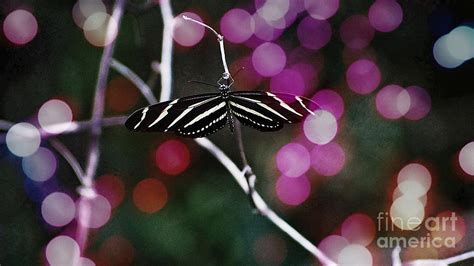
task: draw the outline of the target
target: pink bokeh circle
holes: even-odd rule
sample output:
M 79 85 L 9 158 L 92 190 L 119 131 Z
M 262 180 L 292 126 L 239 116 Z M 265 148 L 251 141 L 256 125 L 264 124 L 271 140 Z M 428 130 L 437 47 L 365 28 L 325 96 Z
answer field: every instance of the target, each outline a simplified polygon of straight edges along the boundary
M 378 86 L 381 80 L 381 73 L 377 65 L 372 61 L 366 59 L 362 59 L 354 62 L 350 65 L 346 72 L 346 80 L 348 85 L 350 89 L 357 93 L 362 94 L 368 94 L 375 90 Z

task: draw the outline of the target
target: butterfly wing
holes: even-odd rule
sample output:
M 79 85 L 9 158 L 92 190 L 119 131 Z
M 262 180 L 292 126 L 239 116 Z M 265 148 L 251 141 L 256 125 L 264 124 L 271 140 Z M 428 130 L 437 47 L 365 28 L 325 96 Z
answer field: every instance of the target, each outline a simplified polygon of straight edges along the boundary
M 229 102 L 232 113 L 236 116 L 239 121 L 246 125 L 262 131 L 275 131 L 281 129 L 285 123 L 295 123 L 299 122 L 308 115 L 316 115 L 316 111 L 321 108 L 313 101 L 304 97 L 281 93 L 259 92 L 238 91 L 231 93 Z
M 134 112 L 127 120 L 125 125 L 129 130 L 145 132 L 174 132 L 180 136 L 191 137 L 200 137 L 208 135 L 215 132 L 225 126 L 226 121 L 225 112 L 225 102 L 219 93 L 212 93 L 180 98 L 172 101 L 163 102 L 140 109 Z

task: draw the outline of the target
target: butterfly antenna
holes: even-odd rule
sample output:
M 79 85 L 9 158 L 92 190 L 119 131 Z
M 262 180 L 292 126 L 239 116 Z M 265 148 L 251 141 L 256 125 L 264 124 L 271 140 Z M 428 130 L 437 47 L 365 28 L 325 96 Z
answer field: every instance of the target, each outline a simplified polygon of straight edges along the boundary
M 233 75 L 232 73 L 232 75 L 235 79 L 239 73 L 246 68 L 244 67 L 239 68 Z
M 218 87 L 217 85 L 205 82 L 196 80 L 191 80 L 187 81 L 188 85 L 190 83 L 194 83 L 210 86 L 215 88 L 219 88 Z

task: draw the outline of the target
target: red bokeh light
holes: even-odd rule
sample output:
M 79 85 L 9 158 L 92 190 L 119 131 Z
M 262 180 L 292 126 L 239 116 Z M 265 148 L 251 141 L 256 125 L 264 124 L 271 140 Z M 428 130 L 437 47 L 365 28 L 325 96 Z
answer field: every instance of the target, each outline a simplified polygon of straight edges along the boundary
M 187 169 L 190 163 L 190 153 L 188 148 L 185 144 L 180 141 L 176 140 L 168 140 L 160 145 L 156 151 L 155 156 L 155 160 L 156 164 L 160 170 L 167 174 L 172 175 L 177 175 L 181 173 Z
M 112 208 L 116 208 L 123 201 L 125 193 L 125 188 L 123 183 L 120 177 L 112 175 L 103 175 L 98 178 L 95 183 L 95 187 L 98 193 L 105 197 L 109 202 L 111 204 Z
M 158 211 L 163 208 L 166 204 L 168 198 L 168 194 L 167 190 L 165 186 L 162 182 L 157 179 L 153 178 L 148 178 L 139 182 L 135 187 L 133 191 L 133 201 L 137 208 L 141 211 L 147 213 L 154 213 Z

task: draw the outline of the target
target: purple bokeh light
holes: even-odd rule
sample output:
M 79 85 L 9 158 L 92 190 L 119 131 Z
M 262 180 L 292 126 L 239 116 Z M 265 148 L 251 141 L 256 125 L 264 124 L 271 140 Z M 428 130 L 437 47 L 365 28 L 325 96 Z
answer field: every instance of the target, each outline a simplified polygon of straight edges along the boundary
M 329 89 L 325 89 L 318 91 L 312 98 L 321 108 L 332 113 L 337 120 L 339 120 L 342 116 L 344 112 L 344 103 L 343 99 L 338 93 L 333 90 Z
M 375 50 L 371 47 L 370 46 L 363 49 L 353 49 L 346 46 L 345 46 L 342 53 L 343 61 L 346 66 L 351 64 L 352 63 L 357 60 L 363 59 L 367 59 L 374 62 L 377 62 L 377 56 Z
M 345 238 L 341 236 L 337 235 L 330 235 L 325 238 L 319 243 L 318 248 L 326 255 L 334 261 L 337 261 L 339 253 L 340 253 L 342 249 L 349 245 L 349 241 Z
M 257 13 L 253 15 L 254 25 L 254 33 L 257 38 L 261 40 L 268 41 L 272 41 L 276 39 L 283 33 L 283 29 L 279 29 L 275 28 L 269 23 L 264 19 L 260 17 Z
M 298 26 L 297 31 L 297 35 L 300 42 L 304 47 L 315 50 L 321 49 L 323 47 L 330 41 L 332 33 L 331 27 L 329 23 L 325 20 L 318 20 L 308 16 L 302 20 Z
M 290 69 L 297 71 L 301 76 L 303 78 L 304 84 L 304 91 L 306 92 L 313 89 L 313 88 L 318 87 L 317 86 L 319 82 L 319 77 L 317 72 L 314 66 L 308 63 L 298 63 L 290 66 Z
M 392 84 L 384 87 L 378 92 L 375 99 L 376 107 L 377 111 L 385 118 L 390 119 L 396 119 L 400 118 L 407 113 L 410 107 L 410 96 L 406 90 L 400 86 Z
M 89 198 L 81 197 L 76 203 L 76 218 L 79 224 L 84 227 L 89 228 L 99 228 L 108 222 L 111 216 L 111 211 L 112 207 L 106 198 L 101 195 L 97 195 L 97 196 L 93 198 Z
M 329 143 L 324 145 L 316 145 L 311 152 L 311 163 L 314 170 L 319 174 L 323 176 L 333 176 L 338 174 L 343 168 L 345 164 L 346 160 L 345 152 L 340 145 L 334 142 Z
M 403 11 L 401 7 L 396 0 L 376 0 L 371 6 L 369 10 L 368 16 L 371 24 L 375 29 L 381 32 L 390 32 L 396 29 L 401 23 L 403 19 Z
M 340 27 L 340 36 L 345 45 L 353 49 L 361 49 L 367 47 L 370 43 L 374 37 L 375 31 L 371 25 L 370 26 L 369 20 L 366 16 L 360 15 L 354 15 L 349 17 L 343 21 Z
M 347 239 L 351 244 L 359 244 L 365 246 L 369 245 L 374 239 L 376 230 L 374 221 L 367 215 L 362 213 L 355 213 L 346 218 L 341 227 L 341 235 Z
M 377 88 L 381 80 L 381 74 L 379 69 L 375 63 L 369 60 L 365 59 L 361 59 L 356 61 L 349 66 L 346 73 L 346 80 L 348 85 L 350 89 L 357 93 L 362 94 L 368 94 Z
M 38 24 L 36 19 L 33 14 L 26 10 L 20 9 L 15 10 L 7 15 L 3 22 L 3 31 L 6 38 L 12 43 L 18 45 L 23 45 L 29 43 L 37 35 L 38 29 Z
M 307 149 L 303 145 L 295 143 L 289 143 L 282 147 L 278 152 L 276 158 L 277 167 L 281 172 L 284 175 L 288 177 L 297 177 L 303 175 L 310 167 L 310 155 Z
M 54 154 L 50 150 L 46 148 L 40 147 L 35 153 L 22 159 L 22 168 L 25 174 L 31 179 L 38 182 L 42 182 L 47 180 L 53 176 L 56 171 L 57 167 L 57 160 Z
M 426 91 L 426 90 L 421 87 L 417 86 L 410 86 L 405 88 L 410 96 L 410 107 L 409 111 L 405 114 L 405 118 L 412 120 L 417 120 L 421 119 L 426 116 L 429 112 L 431 108 L 431 99 L 430 95 Z
M 311 190 L 311 184 L 306 176 L 302 176 L 295 178 L 288 177 L 284 176 L 280 176 L 277 181 L 276 186 L 276 192 L 278 197 L 280 201 L 286 204 L 291 206 L 295 206 L 299 205 L 305 201 L 309 197 Z
M 270 83 L 270 88 L 272 92 L 287 93 L 297 95 L 303 95 L 305 87 L 304 79 L 300 73 L 294 70 L 290 69 L 285 69 L 278 74 L 272 77 Z
M 221 19 L 220 24 L 220 28 L 222 33 L 229 42 L 236 43 L 242 43 L 249 39 L 254 32 L 255 26 L 252 16 L 245 10 L 237 8 L 235 8 L 226 12 Z
M 257 47 L 253 52 L 252 57 L 252 62 L 255 70 L 262 76 L 267 77 L 274 76 L 282 71 L 286 64 L 286 55 L 282 48 L 278 45 L 270 42 L 266 42 Z
M 304 0 L 304 5 L 309 15 L 316 19 L 320 20 L 324 20 L 329 18 L 333 16 L 337 11 L 339 8 L 339 0 Z
M 48 195 L 43 201 L 41 207 L 41 211 L 43 219 L 49 224 L 56 227 L 60 227 L 66 225 L 74 219 L 75 213 L 75 206 L 74 202 L 71 197 L 64 193 L 59 192 L 55 192 Z

